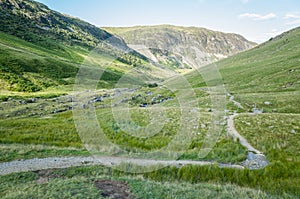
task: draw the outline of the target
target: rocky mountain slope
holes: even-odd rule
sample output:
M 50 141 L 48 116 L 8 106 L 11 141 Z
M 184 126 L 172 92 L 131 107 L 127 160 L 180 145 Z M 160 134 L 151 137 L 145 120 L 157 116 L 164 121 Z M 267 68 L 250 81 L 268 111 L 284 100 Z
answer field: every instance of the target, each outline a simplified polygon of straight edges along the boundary
M 154 61 L 166 65 L 182 68 L 187 67 L 188 64 L 183 61 L 182 57 L 192 52 L 185 49 L 196 48 L 201 52 L 201 65 L 213 62 L 253 47 L 257 44 L 250 42 L 240 35 L 229 33 L 225 33 L 209 30 L 204 28 L 190 27 L 182 27 L 167 25 L 159 25 L 157 26 L 142 26 L 130 27 L 112 28 L 110 27 L 102 28 L 123 38 L 128 45 L 140 52 Z

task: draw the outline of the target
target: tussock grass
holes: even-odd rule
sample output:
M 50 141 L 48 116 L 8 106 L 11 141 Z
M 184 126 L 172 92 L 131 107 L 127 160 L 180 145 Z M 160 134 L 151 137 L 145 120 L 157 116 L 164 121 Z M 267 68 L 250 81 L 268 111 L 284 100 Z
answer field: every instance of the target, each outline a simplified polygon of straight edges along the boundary
M 42 198 L 71 198 L 101 198 L 100 194 L 101 190 L 96 189 L 93 182 L 96 180 L 107 179 L 117 180 L 126 182 L 130 188 L 130 192 L 137 198 L 211 198 L 278 198 L 282 197 L 289 198 L 293 198 L 293 195 L 284 194 L 280 196 L 273 195 L 264 191 L 241 187 L 227 182 L 217 184 L 208 182 L 190 183 L 177 181 L 170 183 L 167 179 L 160 182 L 156 182 L 148 179 L 144 179 L 142 175 L 133 176 L 114 170 L 99 166 L 90 166 L 86 167 L 76 167 L 65 169 L 48 170 L 47 172 L 33 172 L 12 174 L 4 176 L 0 176 L 0 183 L 3 185 L 0 189 L 1 198 Z

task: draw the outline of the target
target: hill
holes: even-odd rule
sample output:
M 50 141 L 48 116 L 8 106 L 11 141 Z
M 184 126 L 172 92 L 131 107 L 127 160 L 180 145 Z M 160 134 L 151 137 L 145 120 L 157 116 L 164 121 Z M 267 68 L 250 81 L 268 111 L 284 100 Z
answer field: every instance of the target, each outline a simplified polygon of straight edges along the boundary
M 300 58 L 300 29 L 299 27 L 286 32 L 252 49 L 220 61 L 214 64 L 218 67 L 226 87 L 227 91 L 235 95 L 247 110 L 252 110 L 253 108 L 262 109 L 268 112 L 273 112 L 300 113 L 298 102 L 300 101 L 300 75 L 299 77 L 300 66 L 299 62 Z M 200 84 L 199 79 L 199 73 L 196 72 L 186 75 L 196 88 Z M 213 66 L 209 65 L 203 68 L 204 71 Z
M 188 64 L 183 61 L 183 55 L 191 53 L 177 48 L 188 48 L 189 46 L 193 46 L 197 48 L 201 51 L 201 64 L 202 66 L 207 64 L 227 57 L 255 46 L 256 44 L 247 40 L 243 37 L 241 35 L 229 33 L 224 33 L 196 27 L 184 27 L 168 25 L 159 25 L 155 26 L 146 26 L 124 27 L 104 27 L 104 29 L 123 38 L 126 43 L 133 48 L 142 53 L 144 52 L 139 51 L 140 46 L 144 46 L 150 50 L 150 53 L 144 54 L 155 61 L 167 66 L 181 68 L 189 68 Z
M 93 63 L 100 68 L 106 68 L 99 83 L 99 88 L 111 88 L 124 73 L 134 68 L 141 71 L 149 70 L 153 70 L 153 75 L 158 70 L 157 74 L 162 73 L 148 62 L 146 58 L 128 47 L 123 40 L 95 26 L 76 18 L 65 15 L 52 10 L 40 3 L 29 0 L 4 0 L 0 2 L 1 9 L 0 16 L 0 76 L 1 87 L 2 93 L 12 94 L 12 92 L 32 92 L 54 90 L 50 92 L 67 92 L 72 89 L 72 85 L 79 68 L 86 57 L 90 56 L 91 51 L 97 49 L 97 56 L 102 62 Z M 111 67 L 104 66 L 103 61 Z

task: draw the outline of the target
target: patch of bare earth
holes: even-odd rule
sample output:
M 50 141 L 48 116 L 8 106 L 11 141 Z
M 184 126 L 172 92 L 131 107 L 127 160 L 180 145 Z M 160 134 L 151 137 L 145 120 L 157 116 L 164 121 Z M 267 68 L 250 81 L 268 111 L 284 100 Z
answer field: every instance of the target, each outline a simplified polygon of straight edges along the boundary
M 128 184 L 126 182 L 111 180 L 95 180 L 94 183 L 95 187 L 101 191 L 101 196 L 105 198 L 118 199 L 134 199 L 134 196 L 129 192 L 130 188 Z

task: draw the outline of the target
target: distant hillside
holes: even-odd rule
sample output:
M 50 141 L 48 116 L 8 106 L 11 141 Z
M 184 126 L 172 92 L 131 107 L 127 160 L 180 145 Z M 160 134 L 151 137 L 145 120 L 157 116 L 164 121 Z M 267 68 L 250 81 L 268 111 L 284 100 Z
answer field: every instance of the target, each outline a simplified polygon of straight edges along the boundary
M 157 26 L 147 26 L 125 27 L 118 28 L 110 27 L 105 27 L 104 29 L 123 38 L 128 45 L 138 51 L 141 46 L 144 46 L 150 50 L 151 54 L 147 52 L 142 53 L 155 61 L 165 65 L 187 68 L 186 63 L 182 62 L 182 58 L 179 54 L 184 56 L 184 52 L 178 51 L 177 47 L 183 47 L 183 48 L 192 46 L 198 48 L 201 52 L 202 55 L 201 66 L 221 59 L 248 49 L 254 47 L 256 44 L 247 40 L 240 35 L 229 33 L 224 33 L 196 27 L 182 27 L 167 25 L 159 25 Z

